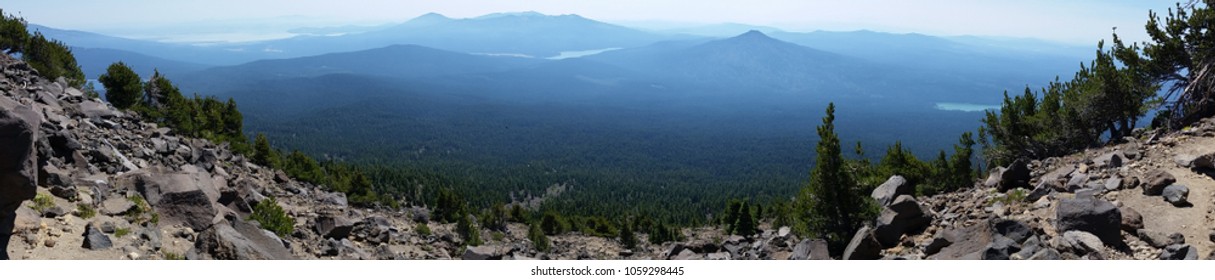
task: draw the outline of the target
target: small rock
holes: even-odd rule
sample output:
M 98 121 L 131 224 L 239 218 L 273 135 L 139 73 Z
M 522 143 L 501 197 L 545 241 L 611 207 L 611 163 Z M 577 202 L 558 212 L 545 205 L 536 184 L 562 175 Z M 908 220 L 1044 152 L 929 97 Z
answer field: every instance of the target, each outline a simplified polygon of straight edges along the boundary
M 1063 247 L 1068 248 L 1075 253 L 1082 256 L 1091 253 L 1099 253 L 1104 246 L 1103 242 L 1097 236 L 1084 231 L 1075 230 L 1065 232 L 1061 240 Z
M 1147 182 L 1144 186 L 1143 194 L 1152 196 L 1157 195 L 1161 195 L 1166 187 L 1175 183 L 1176 181 L 1175 177 L 1166 171 L 1161 169 L 1158 169 L 1151 172 L 1147 175 Z
M 1174 184 L 1167 187 L 1162 191 L 1162 195 L 1165 201 L 1166 201 L 1177 207 L 1187 207 L 1192 205 L 1187 200 L 1188 198 L 1189 190 L 1185 185 Z
M 1124 206 L 1119 208 L 1122 215 L 1121 228 L 1125 231 L 1130 233 L 1134 233 L 1138 230 L 1144 228 L 1143 219 L 1140 213 L 1133 209 L 1127 206 Z
M 1165 234 L 1165 233 L 1147 229 L 1141 229 L 1137 231 L 1138 237 L 1150 246 L 1157 248 L 1163 248 L 1172 245 L 1185 243 L 1184 237 L 1185 236 L 1179 233 Z

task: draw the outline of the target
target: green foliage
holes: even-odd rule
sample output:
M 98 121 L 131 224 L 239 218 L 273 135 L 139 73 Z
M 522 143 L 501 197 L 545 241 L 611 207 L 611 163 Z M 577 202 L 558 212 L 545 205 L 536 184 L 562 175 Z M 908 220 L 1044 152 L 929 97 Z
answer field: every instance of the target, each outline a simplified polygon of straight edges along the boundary
M 117 108 L 122 109 L 127 109 L 139 103 L 143 97 L 143 85 L 140 77 L 130 68 L 122 62 L 117 62 L 112 64 L 107 68 L 107 72 L 101 75 L 98 80 L 102 83 L 106 90 L 106 99 Z
M 726 225 L 726 234 L 735 234 L 745 236 L 749 236 L 754 234 L 758 231 L 757 226 L 758 222 L 756 216 L 759 216 L 746 201 L 738 200 L 731 200 L 727 205 L 726 213 L 723 217 L 722 223 Z
M 768 208 L 771 209 L 767 212 L 774 228 L 779 228 L 785 226 L 793 226 L 793 218 L 791 215 L 790 204 L 785 200 L 772 201 Z
M 463 215 L 467 208 L 467 204 L 462 197 L 454 193 L 452 190 L 444 188 L 439 191 L 436 204 L 434 208 L 435 216 L 438 220 L 446 222 L 456 221 L 458 219 Z
M 648 241 L 652 244 L 662 244 L 666 242 L 675 242 L 682 241 L 684 238 L 678 227 L 674 227 L 661 222 L 658 222 L 651 226 L 650 227 Z
M 612 222 L 601 216 L 571 216 L 566 218 L 568 224 L 574 227 L 573 229 L 587 235 L 609 238 L 616 237 L 618 233 L 618 230 Z
M 35 32 L 27 41 L 26 45 L 22 49 L 22 58 L 42 76 L 52 80 L 61 77 L 65 78 L 71 86 L 76 87 L 82 86 L 86 80 L 84 75 L 69 47 L 62 42 L 46 38 L 41 32 Z
M 510 213 L 509 217 L 511 222 L 520 223 L 526 223 L 529 219 L 529 215 L 525 209 L 523 208 L 521 204 L 515 203 L 510 208 Z
M 129 228 L 121 227 L 123 228 L 119 228 L 115 229 L 114 236 L 118 238 L 124 237 L 125 236 L 131 233 L 131 229 Z
M 124 213 L 123 213 L 125 217 L 129 222 L 137 224 L 157 224 L 159 221 L 159 214 L 153 211 L 153 208 L 146 202 L 142 196 L 137 194 L 126 197 L 135 205 L 131 209 Z
M 80 218 L 85 219 L 90 219 L 96 216 L 97 213 L 94 207 L 91 205 L 83 203 L 77 203 L 77 214 Z
M 416 233 L 422 236 L 428 236 L 432 234 L 432 232 L 428 225 L 425 223 L 419 223 L 415 228 Z
M 822 125 L 817 128 L 820 140 L 816 147 L 817 158 L 809 183 L 797 196 L 794 229 L 804 236 L 814 236 L 827 240 L 832 255 L 839 255 L 855 230 L 876 216 L 877 208 L 867 194 L 863 192 L 845 168 L 845 162 L 841 154 L 840 141 L 834 130 L 834 104 L 829 104 Z
M 565 219 L 562 218 L 559 214 L 549 211 L 551 212 L 545 212 L 542 217 L 539 224 L 541 228 L 546 235 L 555 235 L 563 233 L 569 230 L 569 226 Z
M 457 233 L 464 239 L 464 244 L 468 246 L 478 246 L 482 244 L 482 241 L 480 235 L 480 231 L 476 225 L 472 221 L 473 218 L 471 214 L 465 214 L 460 216 L 457 223 L 456 228 Z
M 6 14 L 0 8 L 0 50 L 8 54 L 12 54 L 22 52 L 24 46 L 29 39 L 29 35 L 26 22 L 21 18 Z
M 1035 159 L 1065 155 L 1099 145 L 1106 141 L 1119 141 L 1125 136 L 1130 135 L 1135 123 L 1157 102 L 1156 93 L 1160 85 L 1147 78 L 1148 74 L 1145 61 L 1138 56 L 1139 49 L 1137 45 L 1127 46 L 1114 34 L 1114 47 L 1107 50 L 1103 41 L 1098 43 L 1095 59 L 1087 65 L 1082 64 L 1071 80 L 1060 82 L 1058 78 L 1036 93 L 1027 87 L 1022 95 L 1010 97 L 1006 91 L 1000 111 L 988 110 L 984 118 L 982 131 L 990 137 L 991 144 L 984 143 L 985 149 L 984 154 L 990 165 L 1005 165 L 1017 159 Z
M 41 213 L 48 209 L 55 206 L 52 197 L 48 195 L 44 194 L 37 194 L 33 200 L 33 205 L 30 206 L 30 208 L 40 213 Z
M 256 204 L 251 214 L 247 219 L 257 221 L 265 229 L 270 231 L 281 237 L 285 237 L 289 235 L 294 231 L 295 219 L 287 215 L 285 211 L 278 204 L 275 198 L 271 197 Z
M 1144 44 L 1141 56 L 1136 45 L 1118 52 L 1118 59 L 1131 69 L 1142 70 L 1144 80 L 1150 81 L 1155 85 L 1167 84 L 1171 85 L 1164 100 L 1176 100 L 1168 106 L 1165 113 L 1169 115 L 1167 124 L 1173 128 L 1184 126 L 1205 117 L 1215 114 L 1215 64 L 1215 30 L 1211 27 L 1215 19 L 1215 11 L 1211 10 L 1215 1 L 1206 0 L 1202 1 L 1191 1 L 1184 6 L 1179 2 L 1163 19 L 1156 12 L 1150 12 L 1145 28 L 1152 41 Z M 1122 45 L 1115 36 L 1116 45 Z
M 162 250 L 163 258 L 165 260 L 185 260 L 185 257 L 181 254 L 166 251 Z
M 254 142 L 254 153 L 251 159 L 253 163 L 264 166 L 273 168 L 277 166 L 276 162 L 278 157 L 264 134 L 258 133 Z
M 743 202 L 739 208 L 738 218 L 733 227 L 733 233 L 742 236 L 749 236 L 753 235 L 758 231 L 756 222 L 751 209 L 747 203 Z
M 545 231 L 541 229 L 541 224 L 532 222 L 534 223 L 530 223 L 528 233 L 528 237 L 531 242 L 536 250 L 542 252 L 547 252 L 551 249 L 551 245 L 550 241 L 545 233 Z
M 628 219 L 625 219 L 625 221 L 621 223 L 621 227 L 619 231 L 619 239 L 623 247 L 628 249 L 632 249 L 636 248 L 638 240 L 635 234 L 634 229 Z
M 507 227 L 507 211 L 505 205 L 501 203 L 496 203 L 496 204 L 483 212 L 478 220 L 483 228 L 495 231 L 505 231 Z

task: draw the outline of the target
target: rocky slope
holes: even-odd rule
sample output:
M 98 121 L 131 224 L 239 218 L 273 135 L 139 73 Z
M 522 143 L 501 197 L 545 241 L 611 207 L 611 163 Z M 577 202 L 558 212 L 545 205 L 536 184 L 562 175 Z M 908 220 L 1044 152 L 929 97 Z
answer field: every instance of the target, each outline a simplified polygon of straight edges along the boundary
M 617 240 L 573 233 L 552 236 L 552 252 L 537 252 L 526 237 L 527 225 L 510 223 L 504 233 L 482 232 L 487 245 L 465 248 L 453 225 L 430 221 L 428 209 L 367 209 L 348 206 L 345 195 L 287 177 L 283 172 L 255 165 L 223 145 L 181 136 L 67 86 L 66 82 L 41 79 L 24 62 L 0 55 L 0 147 L 0 230 L 8 256 L 15 259 L 616 259 L 828 259 L 825 241 L 798 238 L 787 229 L 761 225 L 761 233 L 753 236 L 726 236 L 717 228 L 684 229 L 685 242 L 661 244 L 644 243 L 634 250 L 625 250 Z M 993 171 L 991 178 L 963 191 L 916 199 L 907 183 L 896 176 L 873 192 L 873 197 L 884 206 L 880 217 L 853 237 L 843 259 L 1192 259 L 1215 253 L 1212 215 L 1215 190 L 1215 122 L 1206 121 L 1177 134 L 1143 132 L 1121 144 L 1061 158 L 1016 163 Z M 248 219 L 253 207 L 272 197 L 296 222 L 290 235 L 279 237 Z M 423 222 L 432 231 L 427 235 L 416 230 Z

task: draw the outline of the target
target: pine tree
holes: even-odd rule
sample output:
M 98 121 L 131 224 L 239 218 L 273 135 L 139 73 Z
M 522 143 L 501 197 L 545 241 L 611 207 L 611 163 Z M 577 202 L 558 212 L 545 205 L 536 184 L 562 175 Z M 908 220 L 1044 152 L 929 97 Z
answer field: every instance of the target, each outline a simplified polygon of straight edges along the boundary
M 10 55 L 16 53 L 22 52 L 24 46 L 29 39 L 29 35 L 26 22 L 21 18 L 6 14 L 0 8 L 0 50 Z
M 739 206 L 738 211 L 738 217 L 734 227 L 734 233 L 743 236 L 750 236 L 755 234 L 757 230 L 755 221 L 753 217 L 751 209 L 746 202 L 742 202 Z
M 637 239 L 634 232 L 634 229 L 627 218 L 622 224 L 621 228 L 619 231 L 619 238 L 623 247 L 629 249 L 634 249 L 637 244 Z
M 98 80 L 100 81 L 106 90 L 105 96 L 108 101 L 117 108 L 122 109 L 130 108 L 136 105 L 141 101 L 143 94 L 142 82 L 140 77 L 130 68 L 124 63 L 120 61 L 112 64 L 107 68 L 107 72 L 101 75 Z
M 252 159 L 254 163 L 260 165 L 268 167 L 277 167 L 276 160 L 277 162 L 277 156 L 274 151 L 265 135 L 259 132 L 256 137 L 254 149 L 254 155 Z
M 482 241 L 480 237 L 480 232 L 476 225 L 473 223 L 471 214 L 464 214 L 458 219 L 456 231 L 464 240 L 464 244 L 468 246 L 478 246 L 482 244 Z
M 52 80 L 62 77 L 73 87 L 81 87 L 85 82 L 85 77 L 69 47 L 62 42 L 46 38 L 41 32 L 36 32 L 27 40 L 27 44 L 22 49 L 22 59 L 28 63 L 33 68 L 38 71 L 39 75 Z
M 529 224 L 528 238 L 533 244 L 534 248 L 538 251 L 543 252 L 548 252 L 551 246 L 550 242 L 547 236 L 541 228 L 539 223 L 534 222 Z
M 845 162 L 841 154 L 840 140 L 834 131 L 834 103 L 828 105 L 822 125 L 817 128 L 819 139 L 816 150 L 817 159 L 808 184 L 802 189 L 795 202 L 797 206 L 795 229 L 804 236 L 813 236 L 827 240 L 831 252 L 836 255 L 841 254 L 845 245 L 856 230 L 875 216 L 877 209 L 870 198 L 859 190 L 858 186 L 844 168 Z

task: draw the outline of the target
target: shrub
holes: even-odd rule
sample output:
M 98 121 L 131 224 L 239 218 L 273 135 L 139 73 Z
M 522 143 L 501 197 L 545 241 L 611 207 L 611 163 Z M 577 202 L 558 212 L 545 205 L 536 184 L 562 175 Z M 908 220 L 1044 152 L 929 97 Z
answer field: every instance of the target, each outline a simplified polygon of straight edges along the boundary
M 420 235 L 424 236 L 428 236 L 432 234 L 431 230 L 427 224 L 425 223 L 420 223 L 415 227 L 415 231 Z
M 472 215 L 466 214 L 461 217 L 457 223 L 457 233 L 461 235 L 465 242 L 465 245 L 472 246 L 478 246 L 482 244 L 482 241 L 480 237 L 480 232 L 472 220 Z
M 120 238 L 125 236 L 131 233 L 131 229 L 129 228 L 117 228 L 114 233 L 114 237 Z
M 108 101 L 117 108 L 122 109 L 130 108 L 138 104 L 143 96 L 143 85 L 140 77 L 130 68 L 122 62 L 117 62 L 112 64 L 107 68 L 107 72 L 101 75 L 98 79 L 102 84 L 106 90 L 105 96 Z
M 284 237 L 292 233 L 295 222 L 294 218 L 287 215 L 280 205 L 279 206 L 275 198 L 272 197 L 258 203 L 254 207 L 253 212 L 248 219 L 254 220 L 259 222 L 263 228 L 273 232 L 280 237 Z
M 545 233 L 541 228 L 540 224 L 532 222 L 529 227 L 528 238 L 532 242 L 535 249 L 541 252 L 548 252 L 551 248 L 550 241 Z
M 85 219 L 89 219 L 94 217 L 97 213 L 95 209 L 89 204 L 79 203 L 81 204 L 77 204 L 77 213 L 80 218 Z
M 54 206 L 53 198 L 51 196 L 44 194 L 37 194 L 33 200 L 33 205 L 29 207 L 40 213 Z

